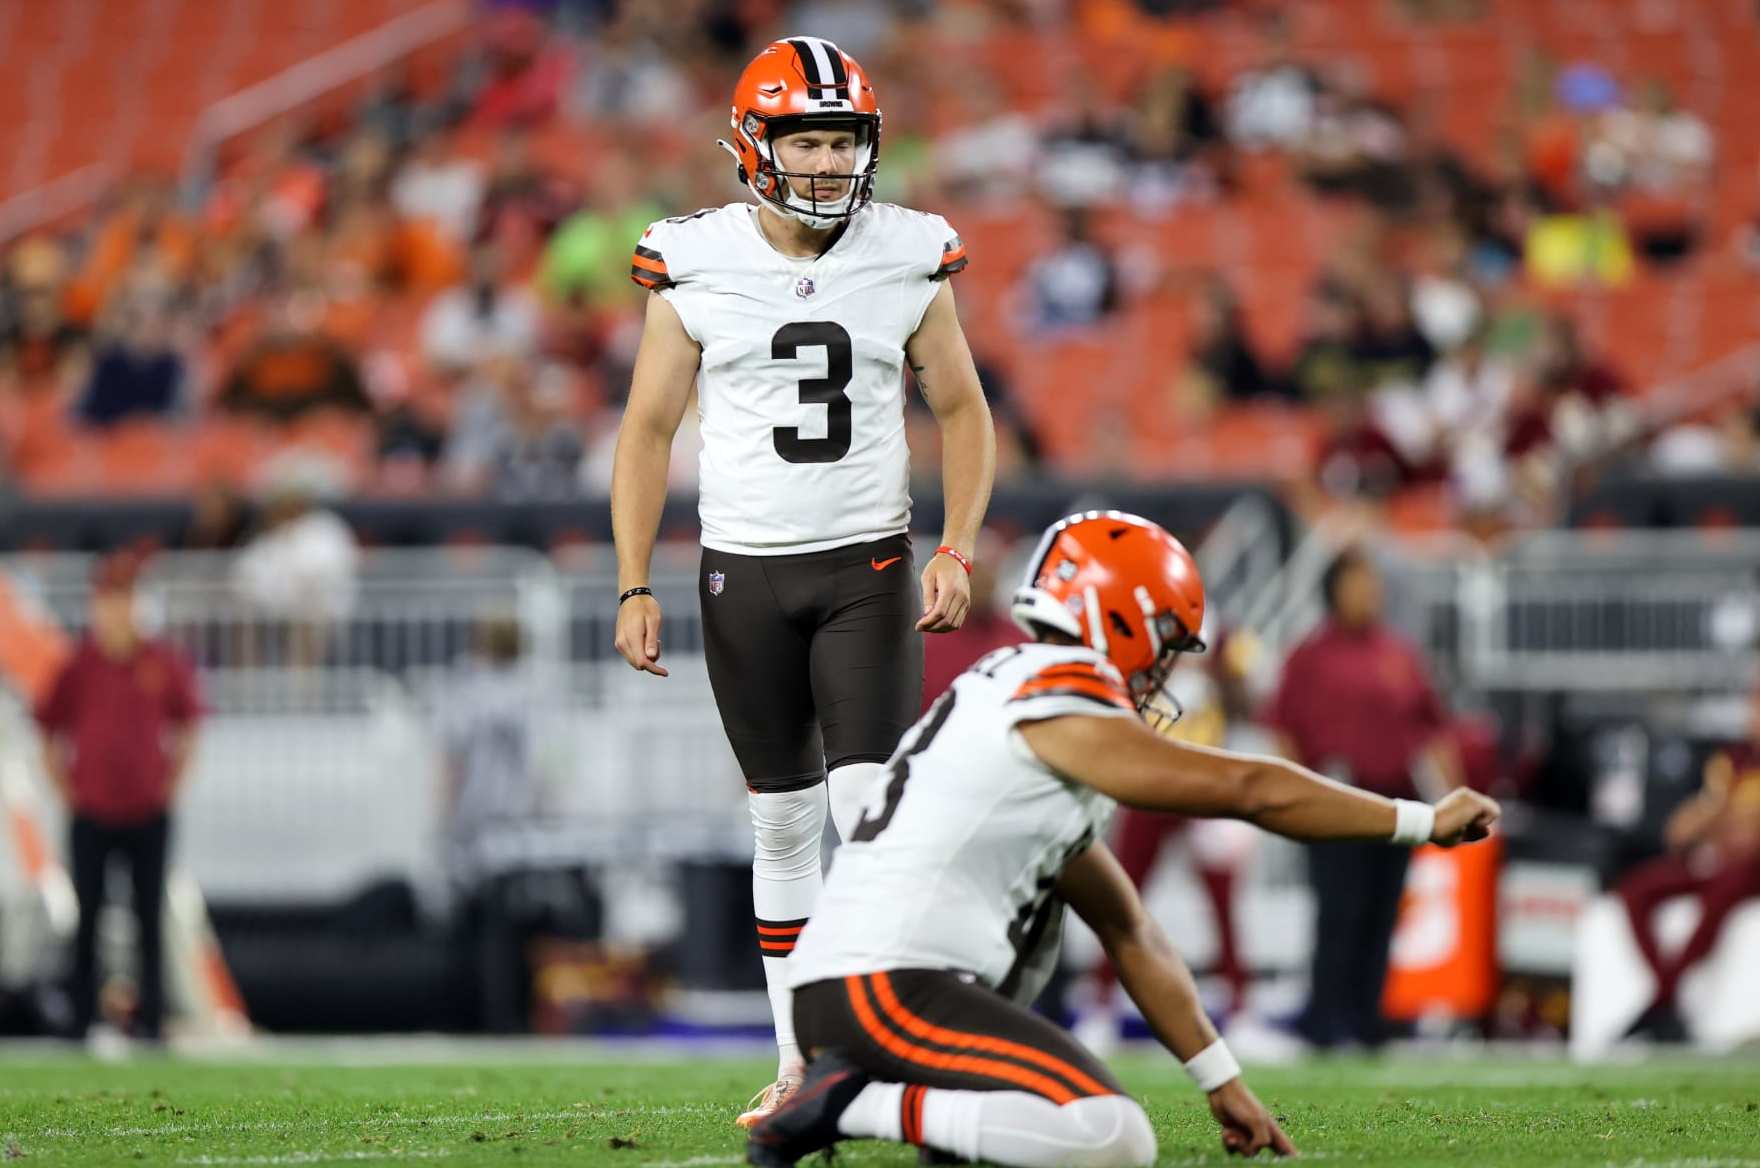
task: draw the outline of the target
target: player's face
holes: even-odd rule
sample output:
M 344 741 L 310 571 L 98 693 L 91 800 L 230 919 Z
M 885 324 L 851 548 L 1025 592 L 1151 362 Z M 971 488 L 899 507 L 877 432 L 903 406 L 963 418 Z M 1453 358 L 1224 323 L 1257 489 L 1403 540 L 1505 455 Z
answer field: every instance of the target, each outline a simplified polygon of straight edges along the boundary
M 849 178 L 854 174 L 858 151 L 857 134 L 851 130 L 801 130 L 775 139 L 773 147 L 777 166 L 781 170 L 811 177 L 795 177 L 787 180 L 798 199 L 834 202 L 842 198 L 849 188 Z

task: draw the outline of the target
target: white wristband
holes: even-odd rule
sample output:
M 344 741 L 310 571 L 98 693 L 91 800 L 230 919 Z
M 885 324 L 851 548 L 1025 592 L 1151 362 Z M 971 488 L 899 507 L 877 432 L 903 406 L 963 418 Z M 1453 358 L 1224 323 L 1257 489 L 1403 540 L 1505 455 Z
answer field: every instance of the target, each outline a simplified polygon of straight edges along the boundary
M 1394 800 L 1396 815 L 1396 826 L 1390 838 L 1392 843 L 1409 847 L 1418 847 L 1430 842 L 1435 828 L 1435 810 L 1430 804 L 1408 800 Z
M 1241 1075 L 1240 1066 L 1222 1039 L 1218 1038 L 1209 1046 L 1183 1064 L 1185 1070 L 1200 1090 L 1208 1094 Z

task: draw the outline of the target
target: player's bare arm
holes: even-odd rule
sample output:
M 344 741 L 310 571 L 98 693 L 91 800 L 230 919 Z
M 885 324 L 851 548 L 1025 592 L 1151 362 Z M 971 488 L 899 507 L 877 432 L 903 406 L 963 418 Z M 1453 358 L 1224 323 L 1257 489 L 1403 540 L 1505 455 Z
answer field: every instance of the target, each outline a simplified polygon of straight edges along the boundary
M 1048 766 L 1129 806 L 1182 815 L 1239 818 L 1286 837 L 1303 840 L 1392 839 L 1401 825 L 1398 801 L 1342 785 L 1288 761 L 1177 742 L 1162 737 L 1141 723 L 1112 718 L 1071 715 L 1023 725 L 1020 732 L 1035 755 Z M 1453 791 L 1434 806 L 1434 822 L 1428 841 L 1445 846 L 1486 838 L 1501 812 L 1497 802 L 1465 788 Z
M 671 446 L 686 409 L 700 362 L 700 348 L 686 331 L 676 310 L 659 294 L 649 295 L 643 331 L 615 452 L 611 504 L 620 593 L 648 585 L 652 554 L 666 497 Z M 653 595 L 634 595 L 619 605 L 614 647 L 632 667 L 664 677 L 668 672 L 660 663 L 661 608 Z
M 951 282 L 943 282 L 906 346 L 906 354 L 918 384 L 941 430 L 945 514 L 941 543 L 969 559 L 974 554 L 977 536 L 989 501 L 995 470 L 995 440 L 993 423 L 957 313 Z M 916 628 L 929 633 L 949 632 L 961 626 L 972 604 L 966 567 L 954 556 L 940 553 L 930 559 L 922 574 L 924 613 Z
M 1069 863 L 1060 875 L 1057 892 L 1095 933 L 1118 972 L 1121 985 L 1140 1008 L 1153 1034 L 1182 1062 L 1195 1058 L 1217 1041 L 1218 1035 L 1201 1006 L 1191 972 L 1165 932 L 1148 913 L 1124 870 L 1105 844 L 1094 844 Z M 1267 1147 L 1280 1155 L 1297 1154 L 1294 1145 L 1238 1075 L 1208 1093 L 1211 1110 L 1222 1128 L 1226 1148 L 1251 1157 Z

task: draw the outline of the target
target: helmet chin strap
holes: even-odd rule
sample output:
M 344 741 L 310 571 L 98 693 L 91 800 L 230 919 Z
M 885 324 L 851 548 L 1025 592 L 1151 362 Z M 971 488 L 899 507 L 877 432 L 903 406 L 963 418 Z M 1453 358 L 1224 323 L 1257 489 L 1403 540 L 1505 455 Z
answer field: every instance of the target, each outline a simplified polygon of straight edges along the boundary
M 820 202 L 821 206 L 832 214 L 826 215 L 815 214 L 809 209 L 801 207 L 794 201 L 798 198 L 788 179 L 777 176 L 783 194 L 780 199 L 765 196 L 757 189 L 754 175 L 747 175 L 747 186 L 762 204 L 781 214 L 788 216 L 815 230 L 825 230 L 835 227 L 847 218 L 843 213 L 853 199 L 866 163 L 847 176 L 845 195 L 834 202 Z M 738 153 L 732 145 L 723 139 L 717 139 L 717 144 L 739 161 Z M 768 159 L 774 167 L 775 163 L 773 156 Z M 759 144 L 758 148 L 764 151 L 764 146 Z

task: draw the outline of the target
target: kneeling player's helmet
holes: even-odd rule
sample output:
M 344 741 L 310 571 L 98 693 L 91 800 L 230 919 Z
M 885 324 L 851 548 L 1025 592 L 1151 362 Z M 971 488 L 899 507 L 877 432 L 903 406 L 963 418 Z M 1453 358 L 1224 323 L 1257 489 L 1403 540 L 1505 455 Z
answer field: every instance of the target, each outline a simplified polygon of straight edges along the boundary
M 735 85 L 731 110 L 732 142 L 717 142 L 735 156 L 740 181 L 771 208 L 816 228 L 826 228 L 851 217 L 870 201 L 878 157 L 881 117 L 873 89 L 863 68 L 834 44 L 820 38 L 798 37 L 772 42 L 746 67 Z M 779 169 L 773 147 L 776 138 L 809 129 L 848 129 L 856 134 L 857 163 L 842 195 L 834 201 L 796 195 L 787 179 L 816 176 Z
M 1198 635 L 1205 613 L 1205 593 L 1196 563 L 1181 542 L 1156 523 L 1118 511 L 1088 511 L 1059 520 L 1046 531 L 1013 598 L 1012 617 L 1023 630 L 1038 637 L 1045 629 L 1062 633 L 1105 655 L 1124 676 L 1139 710 L 1153 723 L 1178 718 L 1178 707 L 1165 692 L 1165 684 L 1181 652 L 1202 652 L 1205 646 Z

